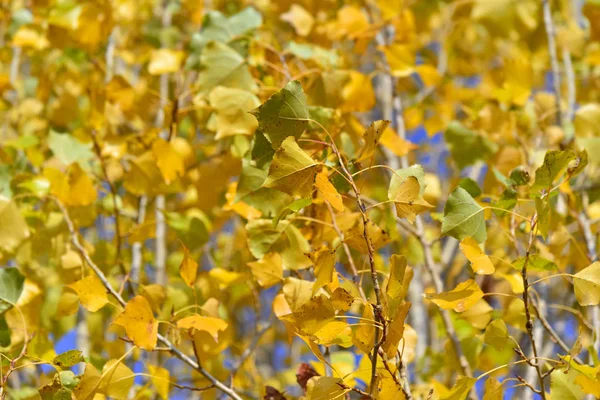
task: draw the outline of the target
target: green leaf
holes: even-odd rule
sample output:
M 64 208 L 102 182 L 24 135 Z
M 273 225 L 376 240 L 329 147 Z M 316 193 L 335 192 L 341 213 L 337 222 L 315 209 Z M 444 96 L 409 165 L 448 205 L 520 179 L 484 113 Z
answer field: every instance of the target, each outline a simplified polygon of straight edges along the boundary
M 479 243 L 483 243 L 487 238 L 487 232 L 483 213 L 483 209 L 471 196 L 464 188 L 457 187 L 450 195 L 444 209 L 444 216 L 442 222 L 442 235 L 448 235 L 462 241 L 465 237 L 471 237 Z
M 472 178 L 465 177 L 460 180 L 458 186 L 464 189 L 474 198 L 478 197 L 481 195 L 482 191 L 481 189 L 475 180 L 471 179 Z
M 278 148 L 269 169 L 269 172 L 263 186 L 269 188 L 274 188 L 293 196 L 297 195 L 304 198 L 311 196 L 318 165 L 313 159 L 300 148 L 296 142 L 294 137 L 290 136 L 284 140 L 280 148 Z
M 48 140 L 48 146 L 54 154 L 63 164 L 68 165 L 77 162 L 83 166 L 86 162 L 94 157 L 94 153 L 92 151 L 92 143 L 83 143 L 76 138 L 69 134 L 61 134 L 51 130 Z
M 11 342 L 11 332 L 4 315 L 0 315 L 0 347 L 6 347 L 10 346 Z
M 23 290 L 25 278 L 16 268 L 2 268 L 0 271 L 0 314 L 2 314 L 18 302 L 20 296 Z
M 457 121 L 454 121 L 450 123 L 445 132 L 445 140 L 448 144 L 451 155 L 458 168 L 460 169 L 473 164 L 478 160 L 484 160 L 497 152 L 497 145 L 485 137 L 467 128 Z
M 559 151 L 559 150 L 546 151 L 543 164 L 536 170 L 534 183 L 531 188 L 532 192 L 543 189 L 551 189 L 553 183 L 560 173 L 568 166 L 570 162 L 576 159 L 576 156 L 574 152 L 570 150 Z
M 263 104 L 252 112 L 256 117 L 262 130 L 274 149 L 277 149 L 288 136 L 292 136 L 296 138 L 300 137 L 308 125 L 309 114 L 305 94 L 299 81 L 291 81 L 282 89 L 278 92 L 274 94 Z
M 557 265 L 553 262 L 546 259 L 536 254 L 534 254 L 529 256 L 529 260 L 527 264 L 527 271 L 553 271 L 557 269 Z M 525 264 L 526 257 L 520 257 L 512 263 L 513 267 L 518 270 L 522 270 Z
M 81 362 L 85 362 L 82 351 L 76 350 L 70 350 L 65 352 L 58 355 L 54 358 L 52 363 L 60 367 L 68 368 L 73 366 Z
M 201 70 L 197 83 L 201 92 L 206 93 L 210 92 L 214 87 L 219 86 L 242 89 L 252 92 L 256 92 L 258 88 L 247 66 L 244 58 L 232 48 L 222 42 L 210 41 L 203 50 L 200 60 Z
M 278 225 L 274 227 L 271 220 L 263 219 L 250 220 L 246 225 L 246 231 L 249 250 L 256 259 L 262 259 L 270 250 L 273 245 L 281 236 L 289 224 L 289 221 L 284 220 L 280 221 Z
M 517 192 L 511 187 L 507 187 L 503 192 L 500 198 L 494 203 L 494 207 L 503 209 L 508 211 L 513 209 L 517 203 Z M 493 210 L 497 216 L 502 217 L 507 213 L 500 210 Z

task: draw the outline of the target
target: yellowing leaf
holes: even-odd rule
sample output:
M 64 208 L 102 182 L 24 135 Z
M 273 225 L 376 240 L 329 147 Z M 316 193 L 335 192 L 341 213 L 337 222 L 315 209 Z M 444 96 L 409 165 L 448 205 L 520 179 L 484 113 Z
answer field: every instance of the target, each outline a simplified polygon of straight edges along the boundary
M 277 150 L 270 166 L 268 175 L 262 187 L 274 188 L 291 195 L 297 195 L 301 197 L 306 197 L 310 196 L 317 171 L 318 164 L 307 154 L 299 147 L 294 138 L 290 136 L 283 141 L 281 145 Z
M 401 138 L 392 128 L 387 128 L 383 133 L 380 138 L 379 142 L 384 146 L 393 152 L 396 156 L 401 157 L 406 156 L 409 152 L 418 148 L 418 146 L 411 142 Z
M 43 31 L 33 26 L 24 25 L 17 30 L 13 36 L 12 41 L 12 45 L 16 47 L 32 48 L 38 50 L 42 50 L 48 47 L 49 43 Z
M 415 67 L 416 72 L 418 73 L 425 87 L 434 87 L 439 85 L 442 80 L 442 77 L 438 71 L 436 67 L 426 64 L 422 64 Z
M 305 9 L 301 6 L 297 4 L 292 4 L 289 11 L 281 15 L 280 19 L 289 23 L 293 26 L 296 32 L 300 36 L 307 36 L 311 31 L 314 25 L 315 20 L 313 16 Z
M 473 271 L 478 274 L 487 275 L 494 274 L 495 268 L 490 259 L 480 247 L 478 243 L 471 237 L 467 237 L 460 242 L 460 248 L 466 258 L 470 261 Z
M 463 376 L 459 376 L 455 384 L 446 395 L 440 397 L 440 400 L 465 400 L 467 397 L 471 389 L 477 380 L 476 378 L 472 378 Z
M 385 120 L 379 120 L 372 123 L 367 130 L 363 134 L 364 145 L 363 150 L 360 157 L 358 161 L 369 159 L 372 157 L 379 143 L 380 138 L 384 132 L 390 125 L 391 121 Z
M 109 360 L 104 366 L 102 372 L 102 379 L 98 390 L 107 396 L 119 400 L 123 400 L 128 399 L 130 391 L 133 385 L 135 375 L 127 366 L 118 360 Z
M 175 180 L 178 176 L 182 176 L 184 174 L 185 170 L 183 157 L 179 154 L 171 144 L 162 139 L 157 139 L 152 146 L 152 151 L 158 167 L 166 183 L 168 184 Z
M 384 47 L 380 47 L 380 49 L 385 55 L 393 76 L 398 77 L 406 77 L 411 75 L 415 71 L 416 55 L 415 51 L 408 45 L 397 43 L 395 43 Z
M 398 217 L 403 218 L 407 218 L 411 223 L 415 221 L 417 215 L 433 206 L 426 202 L 421 195 L 421 188 L 417 177 L 413 176 L 409 176 L 399 185 L 390 185 L 388 192 L 388 198 L 394 203 Z
M 177 327 L 183 329 L 193 329 L 199 331 L 203 331 L 209 333 L 213 337 L 216 342 L 218 342 L 219 332 L 225 330 L 228 326 L 227 322 L 219 318 L 196 315 L 194 315 L 182 319 L 177 322 Z
M 247 264 L 251 269 L 254 277 L 262 288 L 267 288 L 272 286 L 283 280 L 283 272 L 282 259 L 279 253 L 273 252 L 265 255 L 261 260 L 250 262 Z
M 30 236 L 28 225 L 22 216 L 16 204 L 12 201 L 0 195 L 0 249 L 9 252 L 14 251 L 21 242 Z
M 342 96 L 343 102 L 339 109 L 345 112 L 366 112 L 372 109 L 376 103 L 376 99 L 374 90 L 369 76 L 363 74 L 357 71 L 349 71 L 349 80 L 342 89 Z
M 396 299 L 398 298 L 403 299 L 406 295 L 408 291 L 408 286 L 412 278 L 413 274 L 412 268 L 407 266 L 407 260 L 405 256 L 401 255 L 392 255 L 389 260 L 390 262 L 390 273 L 386 288 L 386 292 L 390 299 Z
M 150 351 L 156 348 L 158 328 L 158 321 L 155 319 L 150 305 L 145 297 L 138 295 L 133 298 L 128 302 L 124 311 L 115 319 L 114 324 L 122 326 L 135 345 L 146 350 Z
M 240 135 L 252 135 L 258 126 L 258 120 L 249 112 L 260 105 L 259 99 L 252 93 L 248 91 L 239 89 L 218 86 L 211 91 L 209 98 L 210 105 L 215 109 L 215 113 L 208 122 L 208 128 L 216 132 L 216 139 L 221 139 L 229 136 Z
M 96 393 L 99 389 L 99 387 L 102 377 L 99 371 L 91 364 L 87 362 L 84 373 L 81 377 L 79 383 L 74 390 L 74 394 L 78 400 L 90 400 L 94 399 Z
M 362 319 L 360 320 L 358 328 L 355 329 L 353 337 L 353 344 L 365 354 L 369 354 L 374 347 L 375 333 L 375 322 L 373 310 L 371 305 L 367 303 L 364 308 Z
M 99 278 L 95 275 L 91 275 L 67 286 L 76 292 L 83 307 L 92 312 L 98 311 L 98 310 L 108 303 L 107 290 Z
M 306 394 L 305 397 L 306 400 L 341 399 L 347 391 L 339 384 L 344 382 L 340 378 L 321 376 L 313 377 L 308 381 Z
M 151 380 L 161 398 L 164 400 L 168 400 L 169 398 L 170 375 L 168 370 L 164 368 L 152 365 L 148 365 L 148 369 L 151 376 Z
M 188 248 L 184 244 L 183 247 L 184 256 L 179 268 L 180 275 L 184 281 L 190 288 L 194 288 L 195 283 L 196 281 L 198 266 L 197 262 L 192 258 L 190 256 Z
M 403 336 L 404 332 L 405 320 L 411 305 L 409 302 L 403 302 L 397 309 L 392 319 L 388 324 L 388 330 L 385 342 L 382 345 L 382 349 L 390 360 L 394 358 L 398 350 L 399 344 Z
M 596 305 L 600 304 L 600 261 L 596 261 L 589 266 L 575 274 L 575 276 L 573 280 L 575 295 L 579 304 L 583 306 Z
M 344 207 L 342 197 L 331 183 L 328 178 L 327 172 L 324 169 L 322 172 L 316 175 L 315 186 L 325 199 L 327 201 L 331 204 L 333 208 L 340 212 L 344 212 Z
M 470 279 L 457 285 L 455 288 L 450 291 L 437 294 L 429 294 L 425 297 L 430 300 L 443 309 L 448 310 L 453 309 L 457 312 L 462 312 L 469 309 L 483 297 L 483 293 L 475 281 Z
M 281 317 L 282 320 L 290 322 L 298 331 L 303 336 L 312 335 L 324 326 L 333 320 L 335 313 L 330 301 L 327 297 L 321 295 L 314 297 L 309 301 L 304 304 L 291 314 Z
M 335 259 L 335 252 L 324 246 L 317 251 L 310 253 L 309 256 L 314 265 L 314 273 L 316 278 L 312 291 L 313 295 L 322 287 L 332 282 L 334 273 Z
M 498 351 L 502 351 L 506 345 L 509 339 L 508 332 L 505 322 L 501 319 L 496 319 L 488 325 L 485 331 L 484 340 L 485 343 L 493 347 Z
M 180 51 L 163 48 L 154 50 L 153 50 L 150 57 L 150 62 L 148 66 L 148 72 L 152 75 L 158 75 L 176 72 L 180 70 L 183 59 L 185 55 L 184 51 Z

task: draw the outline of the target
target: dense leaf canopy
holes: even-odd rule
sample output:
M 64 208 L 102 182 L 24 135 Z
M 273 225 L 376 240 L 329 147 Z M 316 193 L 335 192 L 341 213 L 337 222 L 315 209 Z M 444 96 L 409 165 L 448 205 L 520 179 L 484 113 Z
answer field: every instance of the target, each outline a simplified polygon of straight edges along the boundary
M 582 399 L 600 397 L 600 264 L 598 250 L 600 226 L 600 0 L 0 0 L 0 399 L 263 399 L 497 400 L 505 398 Z

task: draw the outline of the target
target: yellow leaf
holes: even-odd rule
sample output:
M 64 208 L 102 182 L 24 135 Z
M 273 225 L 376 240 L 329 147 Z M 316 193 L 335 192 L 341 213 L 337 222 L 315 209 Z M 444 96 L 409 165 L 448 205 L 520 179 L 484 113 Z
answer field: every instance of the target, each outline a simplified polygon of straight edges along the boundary
M 405 44 L 395 43 L 384 47 L 380 47 L 380 49 L 385 55 L 393 76 L 396 77 L 405 77 L 409 76 L 415 71 L 416 55 L 413 49 Z
M 461 241 L 460 246 L 461 250 L 465 256 L 470 262 L 473 270 L 476 274 L 489 275 L 494 273 L 495 268 L 490 259 L 480 247 L 478 243 L 471 237 L 467 237 Z
M 434 207 L 424 200 L 420 192 L 421 190 L 417 177 L 413 176 L 409 176 L 404 179 L 400 185 L 390 185 L 388 192 L 388 198 L 393 201 L 395 206 L 398 217 L 403 218 L 407 218 L 412 224 L 415 220 L 417 215 L 432 207 Z
M 337 14 L 337 19 L 334 32 L 334 37 L 338 38 L 345 37 L 352 39 L 364 34 L 369 27 L 369 22 L 367 17 L 358 6 L 351 5 L 346 5 L 339 10 Z
M 411 279 L 412 281 L 413 273 L 412 268 L 407 266 L 407 260 L 405 256 L 401 255 L 392 255 L 389 260 L 390 262 L 390 273 L 386 288 L 386 293 L 390 299 L 395 299 L 399 298 L 402 299 L 406 296 Z
M 573 280 L 575 295 L 579 304 L 583 306 L 596 305 L 600 304 L 600 261 L 597 261 L 575 274 L 574 280 Z
M 185 170 L 183 157 L 179 154 L 171 144 L 162 139 L 157 139 L 153 144 L 152 151 L 158 167 L 166 183 L 168 184 L 175 180 L 178 176 L 182 176 L 184 174 Z
M 81 168 L 76 162 L 69 167 L 69 196 L 65 203 L 66 205 L 75 206 L 86 206 L 91 204 L 97 199 L 97 194 L 92 179 Z
M 456 383 L 450 390 L 447 394 L 440 398 L 440 400 L 465 400 L 467 397 L 471 389 L 477 380 L 476 378 L 472 378 L 463 376 L 459 376 Z
M 168 370 L 164 368 L 152 365 L 148 365 L 149 372 L 151 375 L 151 380 L 161 398 L 164 400 L 168 400 L 169 398 L 170 375 Z
M 180 275 L 184 281 L 190 288 L 194 288 L 195 283 L 197 275 L 198 265 L 196 261 L 192 258 L 190 256 L 188 248 L 182 244 L 183 248 L 184 256 L 179 268 Z
M 133 385 L 135 374 L 124 364 L 118 360 L 109 360 L 104 366 L 102 372 L 102 379 L 98 389 L 98 391 L 103 393 L 107 396 L 119 400 L 123 400 L 128 399 L 129 393 Z
M 422 64 L 415 67 L 416 72 L 418 73 L 425 87 L 433 87 L 438 86 L 441 82 L 442 78 L 436 67 L 430 65 Z
M 158 330 L 158 322 L 154 317 L 150 304 L 145 297 L 138 295 L 133 298 L 128 302 L 124 311 L 115 319 L 114 324 L 121 326 L 125 329 L 128 337 L 132 339 L 133 343 L 137 346 L 146 350 L 151 351 L 156 347 Z
M 360 157 L 357 161 L 371 158 L 377 147 L 380 139 L 384 132 L 390 125 L 391 121 L 385 120 L 377 120 L 379 121 L 374 121 L 364 133 L 363 135 L 364 145 L 363 150 Z
M 342 197 L 338 192 L 331 182 L 329 181 L 327 172 L 324 169 L 321 173 L 317 174 L 315 181 L 315 186 L 325 199 L 327 201 L 331 204 L 333 208 L 340 212 L 344 212 L 344 207 Z
M 372 109 L 376 102 L 375 94 L 370 77 L 357 71 L 349 71 L 348 75 L 349 81 L 344 86 L 342 90 L 342 97 L 343 101 L 340 108 L 343 112 L 366 112 Z
M 301 335 L 308 336 L 312 335 L 335 318 L 335 313 L 330 301 L 327 297 L 321 295 L 314 297 L 309 301 L 304 304 L 291 314 L 281 317 L 282 320 L 290 322 L 298 331 Z
M 9 252 L 14 251 L 21 242 L 30 236 L 28 225 L 22 216 L 15 202 L 12 201 L 0 195 L 0 249 Z
M 106 288 L 96 275 L 91 275 L 69 285 L 68 286 L 76 292 L 83 307 L 92 312 L 98 311 L 101 308 L 108 303 L 107 291 Z
M 410 302 L 403 302 L 397 309 L 392 319 L 388 324 L 388 330 L 385 342 L 383 343 L 381 348 L 386 354 L 389 359 L 394 358 L 398 350 L 399 345 L 404 333 L 405 320 L 410 308 L 411 304 Z
M 91 204 L 97 199 L 97 194 L 92 180 L 81 168 L 76 162 L 68 168 L 67 174 L 53 168 L 44 168 L 44 177 L 50 181 L 50 193 L 57 197 L 63 203 L 68 206 L 86 206 Z
M 307 36 L 311 31 L 314 25 L 315 20 L 313 16 L 305 9 L 301 6 L 297 4 L 292 4 L 289 11 L 281 15 L 280 19 L 287 22 L 291 24 L 299 36 Z
M 418 146 L 411 142 L 403 139 L 391 128 L 387 128 L 383 133 L 380 138 L 379 142 L 384 146 L 390 150 L 396 155 L 400 157 L 406 156 L 409 152 L 418 148 Z
M 223 331 L 227 328 L 228 324 L 227 322 L 219 318 L 196 315 L 194 315 L 182 319 L 177 322 L 177 327 L 183 329 L 193 329 L 199 331 L 203 331 L 209 333 L 213 337 L 216 342 L 218 342 L 219 331 Z
M 172 50 L 162 48 L 164 49 L 157 49 L 152 51 L 150 58 L 150 62 L 148 66 L 148 72 L 152 75 L 159 75 L 169 73 L 173 73 L 179 71 L 185 54 L 183 51 Z
M 315 332 L 312 336 L 318 344 L 327 346 L 338 345 L 346 348 L 352 346 L 352 330 L 345 321 L 334 320 L 328 323 Z
M 216 139 L 220 139 L 231 136 L 238 135 L 253 135 L 258 126 L 258 121 L 249 111 L 255 109 L 260 106 L 260 101 L 253 93 L 241 89 L 218 86 L 211 91 L 209 97 L 209 101 L 215 112 L 209 121 L 207 127 L 211 130 L 216 132 Z
M 282 289 L 284 297 L 292 312 L 296 310 L 305 303 L 311 299 L 312 295 L 312 290 L 313 284 L 312 282 L 299 279 L 297 278 L 289 277 L 286 278 Z
M 17 30 L 13 36 L 12 41 L 12 45 L 16 47 L 32 48 L 38 50 L 43 50 L 49 46 L 49 41 L 45 36 L 44 32 L 39 29 L 33 26 L 23 25 Z
M 321 376 L 313 377 L 308 381 L 306 394 L 304 398 L 307 400 L 342 399 L 347 391 L 340 384 L 344 382 L 340 378 Z
M 314 272 L 316 280 L 313 286 L 312 292 L 313 296 L 322 287 L 332 282 L 333 278 L 335 262 L 335 252 L 324 246 L 322 248 L 312 253 L 308 254 L 314 265 Z
M 470 279 L 457 285 L 455 288 L 450 291 L 437 294 L 429 294 L 425 297 L 430 300 L 443 309 L 448 310 L 452 309 L 457 312 L 463 312 L 469 309 L 483 297 L 483 293 L 475 281 Z
M 354 332 L 353 339 L 353 344 L 359 349 L 366 354 L 369 354 L 373 348 L 375 336 L 375 322 L 373 310 L 371 304 L 367 303 L 364 308 L 363 314 L 358 327 Z
M 310 196 L 317 171 L 318 164 L 298 146 L 294 137 L 290 136 L 285 139 L 277 150 L 270 166 L 268 175 L 262 187 L 274 188 L 291 195 L 297 195 L 304 198 Z
M 345 233 L 345 241 L 351 247 L 364 254 L 368 254 L 368 250 L 364 235 L 364 229 L 362 221 L 358 221 L 354 226 Z M 379 249 L 389 242 L 390 238 L 389 234 L 383 230 L 378 226 L 369 220 L 367 224 L 367 231 L 372 245 L 375 250 Z
M 493 347 L 498 351 L 502 351 L 506 345 L 509 339 L 508 331 L 507 327 L 505 323 L 502 319 L 498 318 L 491 322 L 487 327 L 485 331 L 484 338 L 484 343 Z
M 93 400 L 97 391 L 98 391 L 99 387 L 102 377 L 99 371 L 91 364 L 87 362 L 84 373 L 80 378 L 80 380 L 74 391 L 75 397 L 79 400 Z
M 251 269 L 253 275 L 261 287 L 268 288 L 278 283 L 283 280 L 283 274 L 282 259 L 279 253 L 272 252 L 265 255 L 261 260 L 250 262 L 247 264 Z

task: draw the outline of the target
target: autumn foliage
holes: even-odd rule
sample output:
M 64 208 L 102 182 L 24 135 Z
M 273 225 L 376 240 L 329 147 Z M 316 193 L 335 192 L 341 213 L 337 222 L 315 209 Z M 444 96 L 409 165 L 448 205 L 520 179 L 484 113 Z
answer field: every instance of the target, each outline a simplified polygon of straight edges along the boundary
M 510 399 L 580 400 L 600 397 L 600 262 L 597 257 L 600 225 L 600 2 L 596 0 L 296 0 L 0 0 L 0 396 L 2 400 L 183 399 L 345 399 L 414 400 Z

